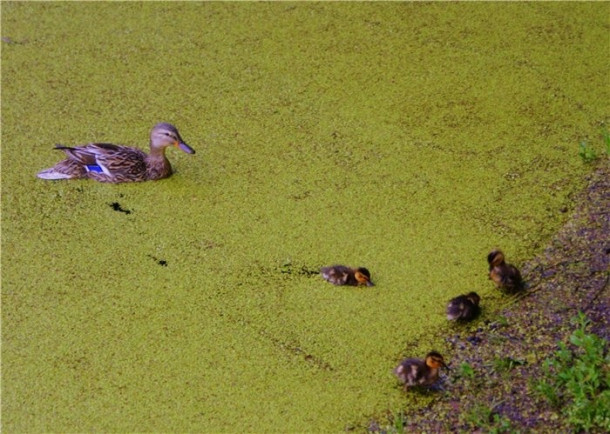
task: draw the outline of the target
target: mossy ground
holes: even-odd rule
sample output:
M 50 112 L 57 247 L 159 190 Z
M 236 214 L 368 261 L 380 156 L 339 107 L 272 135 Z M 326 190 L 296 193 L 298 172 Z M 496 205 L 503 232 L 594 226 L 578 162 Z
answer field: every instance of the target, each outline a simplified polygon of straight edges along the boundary
M 583 188 L 588 167 L 577 156 L 579 140 L 595 141 L 608 120 L 607 3 L 537 4 L 306 3 L 46 3 L 2 2 L 2 421 L 9 431 L 270 431 L 340 431 L 386 409 L 418 404 L 420 398 L 403 395 L 389 372 L 404 355 L 423 355 L 430 347 L 447 350 L 444 305 L 450 296 L 476 289 L 484 298 L 483 319 L 491 317 L 500 298 L 487 280 L 485 256 L 490 248 L 500 246 L 517 266 L 536 254 L 571 213 L 573 193 Z M 159 121 L 174 122 L 197 155 L 169 151 L 176 175 L 161 182 L 111 186 L 88 181 L 42 182 L 34 174 L 60 159 L 52 145 L 104 141 L 145 146 L 150 126 Z M 335 288 L 304 271 L 333 263 L 368 266 L 377 286 L 365 289 Z

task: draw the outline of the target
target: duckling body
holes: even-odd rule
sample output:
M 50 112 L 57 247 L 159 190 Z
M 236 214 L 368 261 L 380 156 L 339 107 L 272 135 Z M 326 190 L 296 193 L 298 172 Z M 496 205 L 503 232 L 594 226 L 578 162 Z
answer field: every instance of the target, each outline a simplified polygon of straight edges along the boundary
M 447 316 L 448 320 L 456 320 L 471 321 L 479 312 L 480 296 L 475 292 L 470 292 L 470 293 L 456 297 L 450 300 L 449 304 L 447 306 Z
M 56 145 L 55 149 L 64 151 L 68 155 L 66 159 L 58 163 L 53 167 L 39 172 L 37 176 L 42 179 L 50 180 L 91 178 L 101 182 L 117 183 L 156 180 L 168 177 L 172 174 L 172 168 L 165 154 L 165 149 L 170 146 L 174 146 L 189 154 L 195 154 L 194 150 L 183 141 L 176 127 L 167 123 L 159 123 L 152 128 L 150 135 L 150 154 L 136 148 L 104 143 L 93 143 L 76 147 L 71 147 Z
M 371 281 L 370 272 L 365 267 L 353 268 L 342 265 L 335 265 L 333 266 L 320 268 L 321 274 L 324 279 L 335 285 L 341 285 L 360 286 L 358 285 L 375 286 Z
M 412 358 L 403 360 L 394 370 L 394 374 L 396 375 L 400 382 L 404 384 L 405 390 L 413 386 L 425 386 L 434 384 L 438 380 L 440 367 L 447 367 L 442 356 L 442 355 L 435 351 L 431 351 L 426 356 L 424 360 Z
M 515 292 L 523 288 L 523 283 L 521 275 L 518 269 L 514 266 L 505 262 L 505 258 L 503 252 L 500 250 L 495 250 L 490 252 L 487 259 L 489 264 L 489 279 L 493 281 L 497 288 L 511 292 Z

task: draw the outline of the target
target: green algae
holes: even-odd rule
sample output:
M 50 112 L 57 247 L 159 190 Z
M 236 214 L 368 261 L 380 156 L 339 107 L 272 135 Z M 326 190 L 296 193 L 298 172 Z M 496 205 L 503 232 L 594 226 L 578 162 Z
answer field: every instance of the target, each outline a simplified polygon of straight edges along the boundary
M 2 72 L 2 332 L 3 426 L 10 431 L 306 431 L 337 431 L 378 412 L 422 399 L 401 394 L 390 371 L 403 355 L 423 355 L 431 346 L 441 350 L 447 329 L 443 307 L 450 296 L 475 289 L 484 299 L 484 316 L 491 316 L 500 297 L 485 278 L 487 250 L 501 245 L 511 263 L 520 264 L 539 250 L 570 213 L 572 194 L 584 185 L 583 175 L 590 170 L 577 156 L 579 140 L 595 136 L 608 121 L 607 4 L 561 4 L 89 3 L 2 3 Z M 84 181 L 42 183 L 34 174 L 58 160 L 53 143 L 72 145 L 94 140 L 145 145 L 150 127 L 161 120 L 175 123 L 197 155 L 167 152 L 176 172 L 172 178 L 154 183 L 113 186 Z M 374 289 L 336 288 L 313 276 L 287 270 L 311 269 L 337 262 L 367 266 L 373 273 Z M 109 205 L 117 202 L 131 214 L 117 212 Z

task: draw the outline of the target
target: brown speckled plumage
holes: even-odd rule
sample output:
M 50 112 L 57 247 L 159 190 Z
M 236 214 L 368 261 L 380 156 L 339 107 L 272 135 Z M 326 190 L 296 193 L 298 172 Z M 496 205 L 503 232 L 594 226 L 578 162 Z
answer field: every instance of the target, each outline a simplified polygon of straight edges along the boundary
M 514 266 L 505 262 L 504 253 L 500 250 L 495 250 L 490 252 L 487 259 L 489 264 L 489 279 L 493 281 L 497 288 L 510 292 L 515 292 L 523 289 L 523 283 L 521 275 L 518 269 Z
M 150 135 L 150 153 L 148 154 L 139 149 L 130 147 L 104 143 L 93 143 L 77 147 L 71 147 L 56 145 L 56 149 L 64 151 L 68 158 L 58 163 L 53 167 L 39 172 L 38 177 L 44 179 L 69 179 L 90 178 L 102 182 L 117 183 L 156 180 L 168 177 L 172 174 L 172 168 L 165 154 L 165 149 L 170 146 L 175 146 L 187 153 L 194 154 L 194 150 L 184 142 L 178 131 L 173 125 L 166 123 L 159 123 L 152 128 Z
M 400 382 L 404 384 L 405 391 L 412 386 L 424 386 L 433 384 L 438 380 L 439 374 L 439 369 L 446 366 L 442 355 L 435 351 L 430 351 L 424 360 L 411 358 L 403 360 L 394 370 L 394 373 Z
M 458 296 L 450 300 L 447 306 L 447 318 L 450 320 L 454 320 L 471 321 L 479 312 L 479 308 L 480 296 L 475 292 L 471 292 L 467 294 Z
M 342 265 L 335 265 L 333 266 L 320 268 L 321 274 L 324 279 L 335 285 L 339 285 L 360 286 L 358 285 L 375 286 L 371 281 L 370 272 L 365 267 L 353 268 Z

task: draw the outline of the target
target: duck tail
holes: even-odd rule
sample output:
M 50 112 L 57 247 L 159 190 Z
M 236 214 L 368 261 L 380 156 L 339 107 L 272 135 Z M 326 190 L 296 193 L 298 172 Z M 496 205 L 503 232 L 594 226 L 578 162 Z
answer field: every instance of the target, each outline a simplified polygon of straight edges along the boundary
M 74 176 L 57 171 L 55 168 L 49 168 L 39 172 L 37 175 L 38 178 L 48 180 L 53 180 L 70 179 L 74 178 Z
M 76 179 L 87 178 L 87 170 L 83 165 L 76 161 L 68 158 L 58 163 L 53 167 L 40 171 L 37 175 L 38 178 L 48 180 Z

